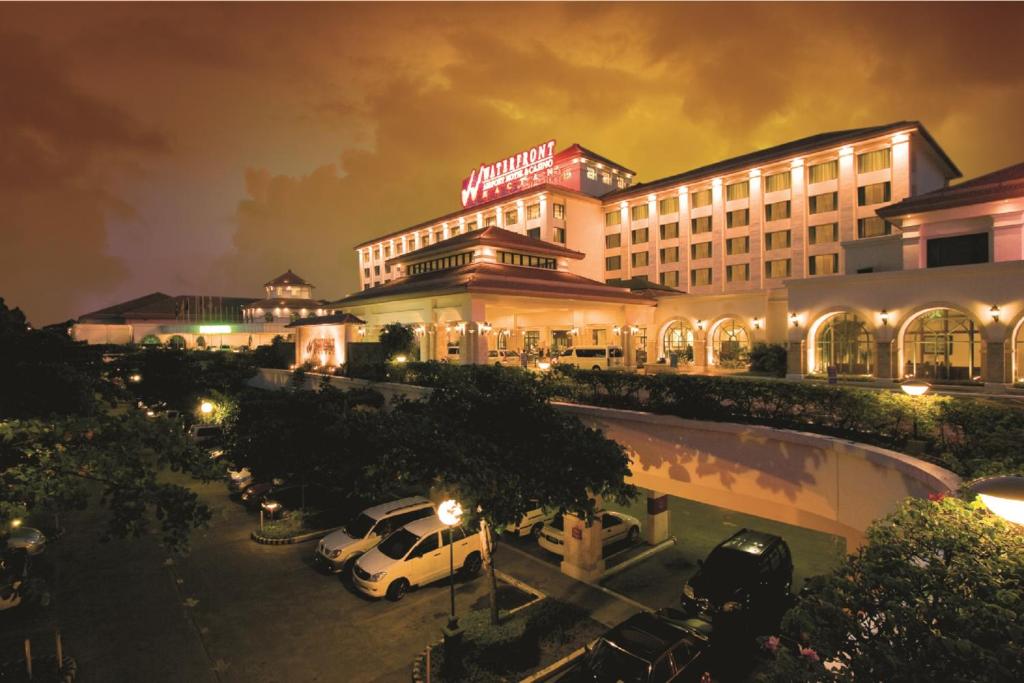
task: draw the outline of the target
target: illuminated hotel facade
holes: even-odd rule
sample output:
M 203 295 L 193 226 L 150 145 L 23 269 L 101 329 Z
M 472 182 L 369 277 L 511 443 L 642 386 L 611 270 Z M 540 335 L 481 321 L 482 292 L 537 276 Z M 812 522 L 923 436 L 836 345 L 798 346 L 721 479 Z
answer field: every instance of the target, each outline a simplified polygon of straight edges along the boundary
M 330 305 L 364 320 L 357 337 L 373 340 L 380 326 L 394 321 L 413 325 L 421 339 L 420 358 L 479 363 L 495 348 L 556 351 L 570 345 L 619 345 L 629 365 L 643 364 L 647 372 L 727 372 L 742 368 L 755 342 L 786 344 L 791 378 L 821 375 L 833 366 L 838 374 L 890 381 L 912 375 L 942 381 L 1004 386 L 1024 375 L 1021 328 L 1024 281 L 1024 170 L 1019 166 L 949 187 L 961 173 L 920 123 L 904 121 L 888 125 L 816 135 L 646 183 L 635 183 L 635 171 L 576 144 L 558 152 L 553 140 L 473 170 L 462 186 L 462 209 L 355 246 L 362 290 Z

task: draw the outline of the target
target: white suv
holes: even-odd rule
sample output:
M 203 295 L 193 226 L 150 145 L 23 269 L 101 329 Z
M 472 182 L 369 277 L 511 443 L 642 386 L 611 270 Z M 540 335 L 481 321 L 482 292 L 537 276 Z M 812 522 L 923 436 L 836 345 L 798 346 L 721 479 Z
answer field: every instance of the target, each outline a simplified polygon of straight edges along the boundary
M 367 552 L 356 561 L 353 571 L 353 580 L 356 587 L 365 594 L 378 598 L 386 596 L 393 601 L 400 600 L 411 587 L 427 584 L 447 576 L 450 570 L 449 545 L 450 532 L 454 540 L 454 565 L 465 576 L 474 576 L 480 571 L 482 564 L 482 551 L 479 533 L 468 532 L 461 526 L 452 527 L 451 532 L 435 515 L 411 523 L 392 534 L 375 548 Z
M 623 367 L 623 351 L 621 347 L 613 346 L 576 346 L 563 351 L 556 359 L 558 364 L 564 366 L 571 366 L 581 369 L 589 369 L 598 370 Z
M 435 514 L 435 507 L 428 499 L 420 497 L 410 497 L 371 507 L 365 510 L 342 529 L 330 533 L 319 542 L 314 555 L 314 560 L 334 573 L 339 572 L 361 555 L 377 546 L 379 542 L 396 530 L 412 522 Z

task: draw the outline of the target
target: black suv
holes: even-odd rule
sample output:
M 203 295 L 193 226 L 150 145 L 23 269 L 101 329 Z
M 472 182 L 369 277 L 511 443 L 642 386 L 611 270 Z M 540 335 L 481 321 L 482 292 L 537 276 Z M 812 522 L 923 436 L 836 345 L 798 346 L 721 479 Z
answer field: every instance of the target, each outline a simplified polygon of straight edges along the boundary
M 705 561 L 698 561 L 699 569 L 684 586 L 681 598 L 683 607 L 690 613 L 713 616 L 723 610 L 731 612 L 739 610 L 754 618 L 755 623 L 764 623 L 780 616 L 789 603 L 793 569 L 791 554 L 788 545 L 781 537 L 753 530 L 742 529 L 712 550 Z
M 683 618 L 672 610 L 662 610 L 655 614 L 644 612 L 633 616 L 601 636 L 571 668 L 559 679 L 559 683 L 571 683 L 619 681 L 631 683 L 682 683 L 686 681 L 699 681 L 704 673 L 713 671 L 711 647 L 711 625 L 704 620 Z

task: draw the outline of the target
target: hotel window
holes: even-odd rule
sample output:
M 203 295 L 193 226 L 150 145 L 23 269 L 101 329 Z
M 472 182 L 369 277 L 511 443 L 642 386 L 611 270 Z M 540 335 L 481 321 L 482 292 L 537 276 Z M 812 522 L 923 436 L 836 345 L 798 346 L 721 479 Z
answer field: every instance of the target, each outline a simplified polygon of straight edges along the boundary
M 782 230 L 773 232 L 765 233 L 765 245 L 766 250 L 771 250 L 787 248 L 791 246 L 791 230 Z
M 734 264 L 726 266 L 726 276 L 727 282 L 732 282 L 749 281 L 750 277 L 750 266 L 746 263 L 741 264 Z
M 615 234 L 610 234 L 605 236 L 606 248 L 616 248 L 621 246 L 621 236 L 620 232 Z
M 700 269 L 695 269 L 691 271 L 691 286 L 703 286 L 712 284 L 712 268 L 702 268 Z
M 467 233 L 476 230 L 478 225 L 476 221 L 471 221 L 466 224 Z
M 659 214 L 665 214 L 676 213 L 679 209 L 679 201 L 678 196 L 661 199 L 659 202 Z
M 539 203 L 527 205 L 527 212 L 526 210 L 528 220 L 537 219 L 541 217 L 540 205 Z
M 772 192 L 790 189 L 791 185 L 791 173 L 788 171 L 772 174 L 765 176 L 765 192 Z
M 555 227 L 553 237 L 555 243 L 565 244 L 566 240 L 566 229 L 559 227 Z M 539 227 L 537 230 L 539 231 Z
M 618 177 L 616 181 L 616 185 L 618 189 L 624 189 L 626 186 L 626 182 L 624 178 L 620 177 Z
M 679 222 L 673 222 L 660 225 L 660 235 L 661 239 L 671 239 L 678 238 L 679 234 Z
M 740 210 L 729 211 L 726 215 L 728 228 L 740 227 L 749 225 L 749 209 L 738 209 Z
M 641 252 L 635 252 L 631 254 L 631 263 L 633 267 L 643 267 L 649 265 L 649 253 L 645 251 Z
M 765 215 L 766 221 L 775 221 L 789 218 L 791 210 L 791 203 L 788 199 L 784 201 L 778 202 L 765 205 Z
M 832 192 L 812 196 L 808 198 L 808 210 L 810 214 L 816 214 L 836 210 L 838 201 L 838 192 Z
M 555 258 L 537 256 L 503 251 L 498 251 L 499 263 L 532 267 L 553 270 L 557 269 L 557 262 Z
M 877 216 L 875 217 L 863 218 L 858 220 L 858 238 L 867 238 L 881 236 L 890 234 L 891 230 L 890 224 L 883 219 Z
M 613 256 L 611 257 L 606 257 L 606 266 L 605 264 L 606 271 L 613 271 L 621 269 L 621 256 Z
M 526 236 L 535 239 L 541 239 L 541 227 L 534 227 L 536 228 L 531 228 L 526 231 Z
M 382 251 L 381 247 L 378 247 L 376 251 L 376 260 L 381 260 L 382 258 Z
M 445 238 L 444 237 L 443 229 L 435 231 L 435 243 L 441 241 Z
M 631 218 L 633 221 L 647 219 L 649 216 L 649 207 L 647 203 L 631 207 Z
M 737 255 L 749 253 L 749 237 L 738 237 L 729 239 L 726 242 L 726 251 L 727 255 Z
M 450 231 L 450 236 L 454 237 L 458 235 L 462 232 L 461 231 L 459 227 L 452 227 Z
M 489 215 L 484 218 L 484 227 L 496 226 L 497 222 L 497 217 L 493 215 Z
M 512 209 L 508 210 L 504 213 L 505 223 L 507 225 L 514 224 L 518 222 L 518 209 Z
M 392 268 L 390 264 L 385 264 L 385 273 L 391 273 Z
M 989 261 L 988 233 L 975 233 L 949 237 L 928 239 L 926 243 L 927 255 L 927 268 L 984 263 Z M 1024 337 L 1017 342 L 1024 349 Z
M 857 157 L 858 173 L 863 173 L 890 168 L 891 166 L 891 148 L 887 148 L 879 150 L 860 154 Z
M 379 276 L 380 274 L 380 267 L 381 266 L 378 265 L 374 266 L 374 274 L 375 276 Z
M 707 241 L 696 243 L 691 245 L 691 258 L 696 260 L 697 259 L 712 258 L 712 242 Z
M 691 193 L 691 208 L 697 208 L 709 205 L 712 203 L 712 189 L 707 189 Z
M 619 210 L 615 210 L 609 212 L 605 214 L 605 223 L 606 227 L 608 227 L 621 224 L 621 214 Z
M 749 180 L 731 184 L 726 186 L 726 197 L 728 201 L 744 199 L 749 197 Z
M 364 268 L 364 277 L 370 278 L 370 270 L 367 266 L 367 268 Z
M 595 168 L 591 167 L 587 167 L 586 175 L 589 180 L 597 180 L 597 172 Z
M 608 173 L 603 173 L 602 176 L 602 183 L 606 185 L 611 185 L 611 175 Z
M 828 254 L 814 255 L 809 257 L 809 275 L 821 275 L 834 274 L 838 272 L 839 258 L 837 253 Z
M 679 247 L 669 247 L 660 249 L 660 261 L 662 264 L 673 263 L 677 263 L 679 260 Z
M 887 181 L 885 182 L 872 184 L 858 187 L 858 206 L 867 206 L 890 201 L 891 197 L 891 183 Z
M 408 276 L 424 273 L 445 270 L 469 264 L 473 261 L 474 256 L 473 252 L 464 252 L 462 253 L 433 259 L 417 263 L 412 264 L 408 266 Z
M 662 286 L 677 287 L 679 283 L 679 275 L 678 271 L 670 271 L 666 272 L 659 273 L 659 281 Z
M 553 203 L 552 208 L 553 214 L 553 218 L 557 219 L 564 220 L 565 216 L 565 204 L 559 203 Z
M 712 228 L 712 219 L 710 215 L 691 219 L 691 230 L 693 234 L 698 234 L 711 232 Z
M 766 279 L 789 277 L 791 273 L 791 259 L 783 259 L 779 260 L 765 261 L 765 269 Z
M 808 183 L 812 184 L 838 178 L 838 161 L 834 160 L 808 166 Z
M 391 246 L 387 244 L 384 248 L 384 254 L 385 258 L 390 258 L 391 254 Z
M 638 229 L 632 230 L 631 237 L 631 244 L 640 244 L 648 242 L 649 238 L 649 232 L 647 228 Z
M 808 232 L 808 240 L 811 245 L 831 243 L 837 241 L 838 237 L 838 223 L 829 223 L 809 227 Z

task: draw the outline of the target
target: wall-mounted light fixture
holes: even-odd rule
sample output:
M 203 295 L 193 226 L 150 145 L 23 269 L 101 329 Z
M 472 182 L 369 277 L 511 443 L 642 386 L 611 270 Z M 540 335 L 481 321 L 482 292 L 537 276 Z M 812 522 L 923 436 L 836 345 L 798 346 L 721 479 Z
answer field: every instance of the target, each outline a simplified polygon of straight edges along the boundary
M 799 319 L 796 314 L 791 312 L 789 315 L 789 319 L 791 323 L 794 328 L 799 327 Z
M 1000 318 L 1000 310 L 997 305 L 993 305 L 990 309 L 990 314 L 992 319 L 994 323 L 998 323 Z
M 357 330 L 357 334 L 361 337 L 365 336 L 366 332 L 366 327 L 364 326 L 360 326 Z
M 476 325 L 478 325 L 478 329 L 481 334 L 488 334 L 492 329 L 492 325 L 487 322 L 480 322 Z
M 426 333 L 426 329 L 424 325 L 420 324 L 415 326 L 413 331 L 415 335 L 420 336 L 424 335 Z
M 572 327 L 568 332 L 569 335 L 574 337 L 579 335 L 579 329 L 576 327 Z
M 882 309 L 880 313 L 880 318 L 883 326 L 887 326 L 889 319 L 889 314 L 886 309 Z
M 757 317 L 756 317 L 752 319 L 752 324 L 755 330 L 756 329 L 760 329 L 761 325 L 761 320 Z
M 697 329 L 702 331 L 704 328 L 704 321 L 700 319 L 697 319 L 696 322 Z
M 617 335 L 621 335 L 622 329 L 620 326 L 616 325 L 612 328 L 614 334 Z
M 640 332 L 640 328 L 638 326 L 634 325 L 630 325 L 628 329 L 629 329 L 630 334 L 635 335 L 639 333 Z

